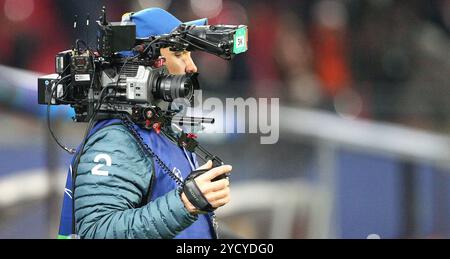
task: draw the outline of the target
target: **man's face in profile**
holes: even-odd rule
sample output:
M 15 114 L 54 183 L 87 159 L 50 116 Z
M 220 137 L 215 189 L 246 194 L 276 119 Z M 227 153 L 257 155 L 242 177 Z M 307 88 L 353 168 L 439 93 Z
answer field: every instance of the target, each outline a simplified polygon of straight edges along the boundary
M 163 48 L 159 51 L 161 51 L 161 55 L 165 57 L 166 59 L 166 63 L 165 63 L 168 69 L 170 74 L 178 75 L 182 75 L 188 73 L 193 73 L 197 72 L 197 68 L 194 62 L 191 57 L 191 53 L 188 51 L 170 51 L 169 48 Z

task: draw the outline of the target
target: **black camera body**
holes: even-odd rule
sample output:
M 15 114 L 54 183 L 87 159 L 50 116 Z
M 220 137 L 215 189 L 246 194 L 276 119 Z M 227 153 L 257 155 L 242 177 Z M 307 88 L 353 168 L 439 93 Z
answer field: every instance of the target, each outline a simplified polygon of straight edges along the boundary
M 88 122 L 94 114 L 111 114 L 119 112 L 125 112 L 132 115 L 138 109 L 157 108 L 161 102 L 169 103 L 178 98 L 191 100 L 194 90 L 199 88 L 197 73 L 182 75 L 170 75 L 164 63 L 165 59 L 160 55 L 160 49 L 168 47 L 172 50 L 199 50 L 208 52 L 225 59 L 230 59 L 235 55 L 246 50 L 247 27 L 243 25 L 235 26 L 230 25 L 214 26 L 198 26 L 182 24 L 170 34 L 155 36 L 144 39 L 136 39 L 136 26 L 132 21 L 122 22 L 107 22 L 105 10 L 97 23 L 98 27 L 96 51 L 92 49 L 83 41 L 77 38 L 74 48 L 57 54 L 55 60 L 55 74 L 42 76 L 38 80 L 38 103 L 45 105 L 70 105 L 75 111 L 74 122 Z M 245 49 L 240 45 L 245 40 Z

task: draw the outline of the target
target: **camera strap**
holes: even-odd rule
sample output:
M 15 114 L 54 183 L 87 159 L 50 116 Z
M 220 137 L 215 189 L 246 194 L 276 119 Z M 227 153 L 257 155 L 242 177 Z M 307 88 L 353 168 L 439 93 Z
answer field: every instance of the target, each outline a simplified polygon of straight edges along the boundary
M 187 198 L 192 204 L 193 205 L 202 212 L 212 212 L 215 210 L 205 197 L 196 183 L 195 180 L 196 177 L 210 170 L 208 169 L 201 169 L 191 172 L 191 173 L 186 179 L 183 187 L 183 191 L 185 194 Z

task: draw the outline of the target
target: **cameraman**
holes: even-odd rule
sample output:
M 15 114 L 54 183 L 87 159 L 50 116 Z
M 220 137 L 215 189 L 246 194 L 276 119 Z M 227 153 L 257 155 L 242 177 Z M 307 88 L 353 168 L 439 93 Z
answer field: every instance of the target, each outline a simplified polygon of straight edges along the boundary
M 200 210 L 190 202 L 180 185 L 161 166 L 154 158 L 146 156 L 128 128 L 119 123 L 112 123 L 113 120 L 104 120 L 97 123 L 87 140 L 78 165 L 74 199 L 76 233 L 82 238 L 197 238 L 216 238 L 215 220 L 213 212 L 208 213 Z M 198 167 L 195 155 L 172 142 L 162 134 L 133 125 L 144 141 L 178 178 L 183 180 Z M 182 22 L 161 8 L 150 8 L 123 16 L 136 24 L 137 37 L 146 37 L 169 33 Z M 212 168 L 212 162 L 208 161 L 200 169 L 211 169 L 194 179 L 199 190 L 213 208 L 218 208 L 228 203 L 230 199 L 229 178 L 211 182 L 217 176 L 230 172 L 232 168 L 228 165 Z M 188 51 L 173 52 L 166 48 L 161 50 L 161 55 L 166 58 L 166 66 L 171 74 L 196 73 L 197 68 Z M 66 199 L 72 199 L 70 188 L 66 187 L 59 234 L 58 238 L 64 238 L 72 234 L 72 216 Z M 206 23 L 206 19 L 191 22 L 201 26 Z

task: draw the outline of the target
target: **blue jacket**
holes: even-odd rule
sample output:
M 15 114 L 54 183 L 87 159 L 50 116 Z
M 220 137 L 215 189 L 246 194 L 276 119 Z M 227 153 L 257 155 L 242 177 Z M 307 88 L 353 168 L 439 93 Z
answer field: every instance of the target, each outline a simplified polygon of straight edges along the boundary
M 145 155 L 128 129 L 117 120 L 106 120 L 97 124 L 91 132 L 80 159 L 77 175 L 75 197 L 75 213 L 77 234 L 82 238 L 212 238 L 214 234 L 210 214 L 191 215 L 185 208 L 181 200 L 176 182 L 163 171 L 158 163 L 154 163 L 153 159 Z M 184 179 L 193 170 L 198 166 L 195 155 L 181 148 L 163 135 L 135 126 L 137 131 L 146 143 L 172 171 Z M 69 173 L 65 194 L 59 237 L 71 235 L 71 178 Z

